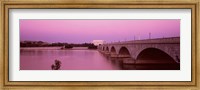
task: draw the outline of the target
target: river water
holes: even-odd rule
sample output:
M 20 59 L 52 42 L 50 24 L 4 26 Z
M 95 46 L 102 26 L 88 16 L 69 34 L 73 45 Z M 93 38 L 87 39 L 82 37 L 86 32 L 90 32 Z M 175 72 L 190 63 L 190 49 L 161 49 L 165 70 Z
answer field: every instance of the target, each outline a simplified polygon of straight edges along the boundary
M 148 65 L 150 66 L 144 65 L 146 66 L 126 65 L 122 64 L 120 60 L 114 60 L 107 57 L 102 54 L 97 50 L 91 50 L 78 48 L 70 50 L 61 50 L 60 47 L 33 47 L 29 48 L 21 48 L 20 51 L 20 70 L 51 70 L 51 65 L 54 64 L 55 60 L 60 60 L 61 62 L 61 66 L 60 70 L 149 70 L 147 69 L 154 70 L 177 69 L 177 67 L 173 67 L 173 66 L 169 68 L 169 65 L 166 65 L 166 67 L 163 67 L 163 65 L 154 65 Z
M 38 48 L 24 48 L 20 49 L 20 70 L 51 70 L 51 65 L 55 63 L 54 62 L 56 59 L 61 61 L 61 70 L 119 70 L 120 68 L 117 64 L 113 64 L 111 61 L 107 60 L 107 58 L 100 53 L 99 54 L 98 50 L 90 50 L 86 49 L 80 50 L 82 49 L 70 50 L 60 50 L 59 47 L 50 48 L 46 47 L 44 48 L 40 47 Z

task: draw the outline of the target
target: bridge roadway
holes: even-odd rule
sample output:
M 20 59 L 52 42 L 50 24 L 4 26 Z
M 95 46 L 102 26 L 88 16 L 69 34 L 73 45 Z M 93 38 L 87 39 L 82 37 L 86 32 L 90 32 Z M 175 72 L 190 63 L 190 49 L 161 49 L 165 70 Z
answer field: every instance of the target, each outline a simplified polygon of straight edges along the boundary
M 161 38 L 155 39 L 137 40 L 128 41 L 109 43 L 103 44 L 98 46 L 98 50 L 105 55 L 106 55 L 112 58 L 121 58 L 125 60 L 126 60 L 127 63 L 131 62 L 134 63 L 155 63 L 175 63 L 179 64 L 180 62 L 180 37 L 171 37 L 169 38 Z M 142 60 L 146 57 L 149 59 L 154 58 L 151 60 Z M 163 60 L 166 59 L 168 60 Z

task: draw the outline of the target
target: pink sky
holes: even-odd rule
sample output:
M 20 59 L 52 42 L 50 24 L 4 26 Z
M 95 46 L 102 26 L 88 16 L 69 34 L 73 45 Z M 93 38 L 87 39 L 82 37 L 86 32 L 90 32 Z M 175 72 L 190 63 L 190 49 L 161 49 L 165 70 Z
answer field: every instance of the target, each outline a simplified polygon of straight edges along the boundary
M 108 42 L 122 41 L 127 40 L 133 40 L 135 35 L 135 39 L 145 39 L 149 38 L 149 33 L 151 33 L 151 37 L 153 38 L 174 37 L 179 37 L 180 35 L 180 20 L 176 19 L 172 20 L 30 20 L 22 19 L 24 20 L 20 20 L 20 41 L 26 41 L 24 40 L 35 41 L 56 42 L 80 43 L 88 42 L 89 43 L 93 41 L 91 40 L 104 40 Z

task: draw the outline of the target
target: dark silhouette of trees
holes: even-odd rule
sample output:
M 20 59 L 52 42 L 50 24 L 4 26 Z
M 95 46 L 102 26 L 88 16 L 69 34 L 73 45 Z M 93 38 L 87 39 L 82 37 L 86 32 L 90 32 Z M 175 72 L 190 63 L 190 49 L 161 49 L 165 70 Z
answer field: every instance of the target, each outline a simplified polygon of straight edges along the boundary
M 93 44 L 92 44 L 88 46 L 88 49 L 98 49 L 96 48 L 98 47 Z
M 75 44 L 71 43 L 73 44 L 65 43 L 58 42 L 56 43 L 48 43 L 41 41 L 22 41 L 24 42 L 20 42 L 20 47 L 64 47 L 61 49 L 69 49 L 75 47 L 88 47 L 88 49 L 97 49 L 97 46 L 93 45 L 95 44 L 89 43 Z
M 41 41 L 22 41 L 24 42 L 20 42 L 20 47 L 42 47 L 50 45 L 49 44 L 45 42 Z
M 73 46 L 71 45 L 65 45 L 65 48 L 73 48 Z

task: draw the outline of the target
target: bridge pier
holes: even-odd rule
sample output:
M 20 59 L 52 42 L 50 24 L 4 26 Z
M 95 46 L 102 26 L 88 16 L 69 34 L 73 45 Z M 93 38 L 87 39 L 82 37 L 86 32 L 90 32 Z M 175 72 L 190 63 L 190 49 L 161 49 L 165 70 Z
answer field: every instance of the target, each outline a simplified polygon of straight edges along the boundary
M 118 58 L 118 55 L 116 54 L 111 53 L 110 56 L 112 58 Z
M 100 53 L 107 56 L 110 56 L 110 52 L 106 51 L 99 50 Z
M 107 51 L 103 53 L 105 54 L 103 55 L 110 56 L 110 52 Z
M 123 64 L 136 64 L 136 60 L 132 58 L 123 58 Z

